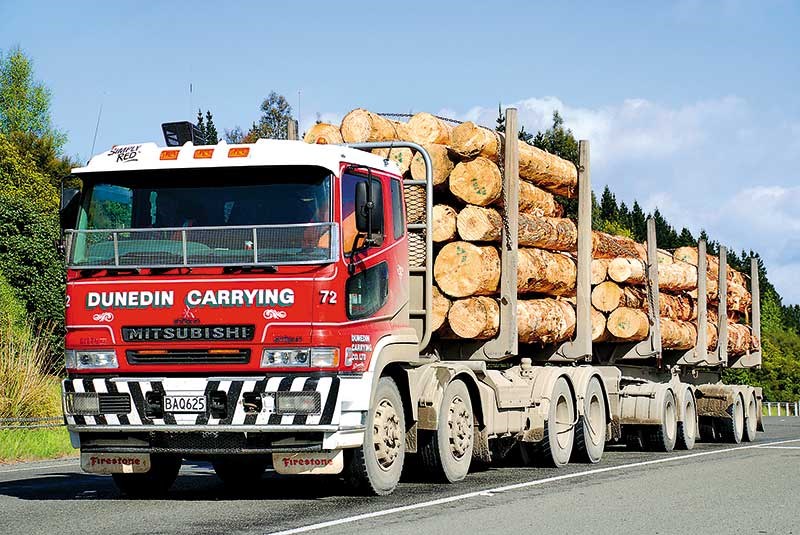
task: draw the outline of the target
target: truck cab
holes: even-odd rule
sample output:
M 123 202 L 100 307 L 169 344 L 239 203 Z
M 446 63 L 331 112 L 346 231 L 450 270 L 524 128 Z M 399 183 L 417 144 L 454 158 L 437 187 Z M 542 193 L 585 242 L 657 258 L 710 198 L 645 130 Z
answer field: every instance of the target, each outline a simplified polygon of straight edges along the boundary
M 410 325 L 408 251 L 402 180 L 394 163 L 370 153 L 341 146 L 307 145 L 296 141 L 263 140 L 245 145 L 159 147 L 152 143 L 117 146 L 73 172 L 83 181 L 83 192 L 65 209 L 67 266 L 65 419 L 85 471 L 112 474 L 122 490 L 133 494 L 165 489 L 173 482 L 183 457 L 209 458 L 223 480 L 236 483 L 257 478 L 271 462 L 282 473 L 338 473 L 347 467 L 343 449 L 363 447 L 371 396 L 376 389 L 377 355 L 389 345 L 407 361 L 419 359 L 419 335 Z M 391 423 L 379 438 L 386 465 L 401 448 L 395 443 L 404 440 L 403 407 L 387 403 L 384 416 Z

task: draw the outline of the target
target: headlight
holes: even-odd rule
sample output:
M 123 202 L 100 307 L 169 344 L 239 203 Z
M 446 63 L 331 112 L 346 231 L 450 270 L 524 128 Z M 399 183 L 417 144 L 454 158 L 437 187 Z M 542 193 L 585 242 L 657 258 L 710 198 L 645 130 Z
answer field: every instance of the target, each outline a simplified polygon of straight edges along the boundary
M 115 351 L 106 350 L 102 351 L 90 350 L 66 350 L 66 369 L 103 369 L 118 368 L 118 363 Z
M 261 368 L 270 367 L 309 367 L 330 368 L 338 366 L 339 358 L 339 352 L 338 348 L 297 348 L 285 349 L 265 348 L 262 353 L 261 364 Z
M 295 349 L 264 349 L 262 354 L 261 367 L 279 367 L 298 366 L 309 367 L 309 354 L 310 350 L 307 348 L 297 348 Z

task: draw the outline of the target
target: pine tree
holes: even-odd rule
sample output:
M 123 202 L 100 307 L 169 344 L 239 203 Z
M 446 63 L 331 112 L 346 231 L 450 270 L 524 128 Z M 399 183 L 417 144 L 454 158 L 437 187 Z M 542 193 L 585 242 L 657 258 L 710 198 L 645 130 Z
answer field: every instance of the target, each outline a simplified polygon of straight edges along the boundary
M 656 239 L 657 243 L 660 248 L 671 249 L 677 247 L 678 235 L 674 229 L 666 220 L 656 207 L 652 216 L 655 222 L 656 228 Z
M 683 227 L 679 236 L 677 240 L 676 247 L 691 246 L 696 246 L 697 243 L 689 229 L 685 227 Z
M 646 217 L 643 211 L 637 201 L 634 201 L 630 216 L 631 222 L 631 229 L 634 239 L 639 242 L 646 240 Z
M 601 196 L 600 205 L 600 218 L 605 222 L 613 223 L 618 222 L 619 212 L 615 196 L 610 190 L 607 184 Z
M 205 135 L 206 143 L 209 144 L 217 144 L 219 141 L 219 137 L 218 132 L 214 124 L 213 120 L 213 116 L 209 109 L 206 113 Z

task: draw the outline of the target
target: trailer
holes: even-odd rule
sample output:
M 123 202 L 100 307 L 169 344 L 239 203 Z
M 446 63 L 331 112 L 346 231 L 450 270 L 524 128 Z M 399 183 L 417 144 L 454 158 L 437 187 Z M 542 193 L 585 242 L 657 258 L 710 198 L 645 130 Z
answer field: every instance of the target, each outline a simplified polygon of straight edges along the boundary
M 762 394 L 758 388 L 721 384 L 721 371 L 728 367 L 753 368 L 762 363 L 759 350 L 728 359 L 726 321 L 720 321 L 717 350 L 708 352 L 705 329 L 699 328 L 694 349 L 670 352 L 661 348 L 657 251 L 654 221 L 648 221 L 647 260 L 648 338 L 631 344 L 591 342 L 591 189 L 588 141 L 581 141 L 578 178 L 576 334 L 567 342 L 542 346 L 518 342 L 517 299 L 519 160 L 517 140 L 517 110 L 508 108 L 502 143 L 503 195 L 499 335 L 488 340 L 443 339 L 432 336 L 433 268 L 432 216 L 434 192 L 430 157 L 422 145 L 403 141 L 369 142 L 339 146 L 263 140 L 247 145 L 194 146 L 191 142 L 165 148 L 150 144 L 119 146 L 74 172 L 85 181 L 83 196 L 72 196 L 61 211 L 67 224 L 67 378 L 63 382 L 65 420 L 85 471 L 111 474 L 122 491 L 140 496 L 165 492 L 176 478 L 182 458 L 208 459 L 226 484 L 255 484 L 268 466 L 283 474 L 339 474 L 358 491 L 380 495 L 394 491 L 409 455 L 435 479 L 454 483 L 466 477 L 471 466 L 491 464 L 517 451 L 521 462 L 561 467 L 572 461 L 599 463 L 608 442 L 663 451 L 692 448 L 697 440 L 754 441 L 760 424 Z M 426 180 L 403 179 L 394 163 L 365 150 L 409 148 L 424 157 Z M 706 325 L 706 245 L 700 242 L 698 258 L 698 325 Z M 757 265 L 751 263 L 752 331 L 760 339 Z M 726 251 L 720 248 L 719 318 L 726 318 Z M 405 215 L 414 201 L 423 221 L 407 223 Z M 425 188 L 424 199 L 403 198 L 407 187 Z

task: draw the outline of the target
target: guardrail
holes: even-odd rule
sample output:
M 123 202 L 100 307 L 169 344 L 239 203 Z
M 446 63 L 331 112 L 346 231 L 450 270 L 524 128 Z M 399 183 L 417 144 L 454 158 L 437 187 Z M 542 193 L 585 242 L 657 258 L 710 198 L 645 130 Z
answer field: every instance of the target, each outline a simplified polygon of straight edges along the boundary
M 800 416 L 800 402 L 763 402 L 763 414 L 767 416 L 791 416 L 795 417 Z M 775 411 L 772 410 L 774 406 Z
M 64 426 L 63 416 L 58 416 L 31 418 L 0 418 L 0 430 L 30 429 L 53 428 Z

